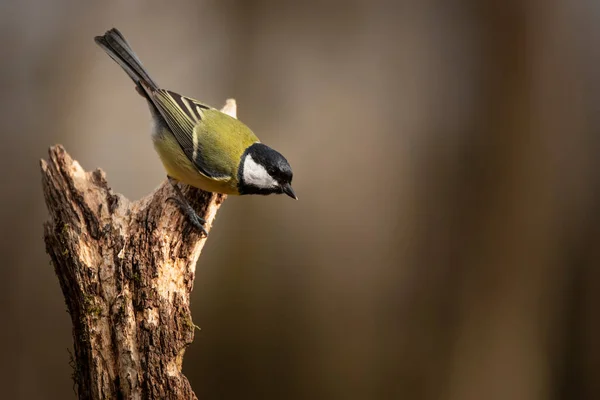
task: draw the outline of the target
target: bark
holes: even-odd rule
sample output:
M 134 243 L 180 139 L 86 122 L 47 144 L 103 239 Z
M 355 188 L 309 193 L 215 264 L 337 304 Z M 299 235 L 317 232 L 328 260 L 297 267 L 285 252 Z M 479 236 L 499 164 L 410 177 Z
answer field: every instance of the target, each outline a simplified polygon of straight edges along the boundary
M 80 399 L 197 399 L 188 381 L 182 373 L 182 365 L 185 349 L 193 340 L 195 327 L 190 314 L 190 294 L 193 287 L 196 264 L 206 239 L 190 225 L 175 202 L 166 200 L 176 194 L 166 180 L 154 192 L 138 201 L 131 201 L 111 190 L 102 169 L 87 172 L 59 145 L 49 148 L 49 160 L 41 160 L 43 188 L 50 219 L 44 226 L 46 248 L 51 258 L 72 320 L 74 341 L 73 378 Z M 208 232 L 218 209 L 226 196 L 188 187 L 182 190 L 198 214 L 206 219 Z M 235 102 L 230 99 L 223 110 L 234 117 L 236 112 Z

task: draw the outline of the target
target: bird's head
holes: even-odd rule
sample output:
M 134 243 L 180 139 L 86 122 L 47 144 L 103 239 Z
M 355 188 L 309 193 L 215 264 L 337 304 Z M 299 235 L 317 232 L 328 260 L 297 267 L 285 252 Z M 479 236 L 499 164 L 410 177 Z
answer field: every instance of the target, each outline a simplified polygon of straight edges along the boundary
M 238 188 L 241 195 L 252 194 L 260 194 L 264 195 L 273 194 L 286 194 L 292 198 L 297 199 L 291 185 L 293 174 L 290 166 L 288 162 L 280 153 L 261 143 L 255 143 L 246 149 L 241 158 L 241 162 L 238 171 Z

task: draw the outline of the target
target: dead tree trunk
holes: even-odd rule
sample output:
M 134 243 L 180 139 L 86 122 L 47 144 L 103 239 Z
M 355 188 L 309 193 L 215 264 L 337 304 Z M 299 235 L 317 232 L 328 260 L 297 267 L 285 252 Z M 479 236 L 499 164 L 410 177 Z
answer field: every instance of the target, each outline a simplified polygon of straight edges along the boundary
M 73 324 L 74 350 L 74 379 L 80 399 L 196 399 L 188 381 L 182 373 L 182 363 L 185 349 L 193 340 L 195 327 L 190 314 L 190 294 L 193 287 L 196 263 L 206 239 L 190 225 L 175 203 L 166 201 L 175 193 L 166 180 L 155 192 L 140 200 L 132 202 L 110 190 L 103 171 L 87 172 L 58 145 L 50 148 L 48 161 L 41 160 L 44 196 L 51 217 L 44 227 L 46 246 L 60 283 Z M 225 196 L 187 187 L 183 192 L 199 215 L 205 218 L 209 229 Z M 231 100 L 223 110 L 235 117 L 235 103 Z

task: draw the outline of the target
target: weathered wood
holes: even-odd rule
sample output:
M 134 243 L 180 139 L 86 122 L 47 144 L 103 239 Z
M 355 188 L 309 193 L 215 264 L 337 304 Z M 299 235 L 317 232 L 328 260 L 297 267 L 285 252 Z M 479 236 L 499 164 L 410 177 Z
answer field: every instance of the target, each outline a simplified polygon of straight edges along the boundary
M 193 287 L 196 264 L 206 239 L 190 225 L 175 202 L 166 200 L 176 194 L 166 180 L 154 192 L 140 200 L 132 202 L 110 189 L 103 171 L 86 172 L 60 145 L 49 149 L 49 159 L 41 161 L 43 188 L 50 219 L 44 226 L 46 248 L 51 258 L 72 319 L 74 343 L 74 377 L 79 399 L 196 399 L 195 395 L 181 369 L 185 349 L 193 340 L 195 327 L 190 314 L 190 294 Z M 183 192 L 198 214 L 206 219 L 208 231 L 225 196 L 185 186 Z M 235 103 L 229 100 L 223 111 L 235 116 Z

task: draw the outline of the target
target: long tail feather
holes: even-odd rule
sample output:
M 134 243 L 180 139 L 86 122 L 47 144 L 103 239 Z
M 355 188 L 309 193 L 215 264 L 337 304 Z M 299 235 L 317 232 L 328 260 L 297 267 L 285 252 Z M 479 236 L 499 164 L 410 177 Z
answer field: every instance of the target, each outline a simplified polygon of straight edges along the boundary
M 148 74 L 124 37 L 115 27 L 104 34 L 105 35 L 95 37 L 95 42 L 114 60 L 122 67 L 129 76 L 138 86 L 153 89 L 158 89 L 158 87 Z

